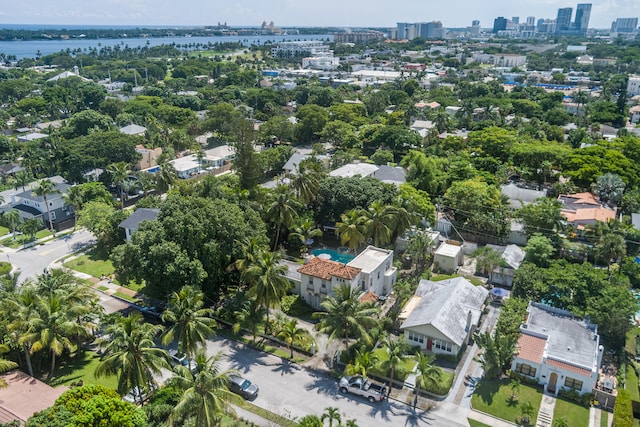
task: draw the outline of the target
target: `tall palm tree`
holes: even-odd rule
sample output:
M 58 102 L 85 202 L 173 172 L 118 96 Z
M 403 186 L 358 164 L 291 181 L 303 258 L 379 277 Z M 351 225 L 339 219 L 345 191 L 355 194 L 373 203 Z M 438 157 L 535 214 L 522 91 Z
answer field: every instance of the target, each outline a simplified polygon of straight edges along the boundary
M 296 192 L 296 195 L 303 203 L 308 204 L 315 200 L 320 185 L 321 177 L 320 173 L 311 167 L 307 167 L 303 161 L 299 166 L 298 173 L 290 177 L 290 184 Z
M 178 178 L 177 172 L 173 165 L 167 161 L 163 161 L 158 165 L 159 169 L 156 173 L 156 188 L 158 192 L 163 193 L 167 192 L 176 181 Z
M 246 271 L 256 262 L 262 252 L 267 251 L 267 249 L 257 238 L 253 237 L 251 238 L 246 238 L 241 242 L 242 248 L 241 252 L 244 256 L 244 258 L 239 258 L 226 268 L 228 272 L 235 270 L 240 273 L 241 284 Z
M 277 336 L 285 342 L 290 351 L 290 358 L 293 359 L 293 345 L 295 344 L 302 345 L 306 344 L 309 338 L 307 331 L 303 328 L 299 327 L 297 323 L 297 319 L 292 319 L 283 324 Z
M 329 427 L 333 427 L 334 420 L 337 423 L 336 426 L 340 426 L 342 420 L 339 409 L 334 407 L 327 407 L 321 417 L 321 422 L 322 420 L 323 424 L 325 419 L 328 420 L 328 425 Z
M 19 291 L 3 299 L 2 303 L 5 311 L 11 315 L 7 329 L 9 335 L 24 353 L 27 370 L 30 376 L 34 375 L 31 359 L 32 348 L 35 338 L 31 333 L 30 324 L 30 320 L 37 315 L 37 306 L 39 298 L 39 294 L 34 284 L 30 282 L 28 282 L 20 287 Z
M 191 286 L 184 286 L 181 290 L 170 294 L 168 307 L 164 312 L 162 316 L 163 321 L 172 324 L 163 335 L 162 340 L 165 345 L 177 340 L 179 351 L 191 357 L 194 357 L 198 349 L 205 344 L 207 339 L 215 335 L 216 322 L 212 317 L 213 313 L 212 309 L 204 307 L 204 295 L 202 291 Z
M 278 245 L 280 239 L 280 235 L 282 227 L 290 227 L 298 215 L 297 209 L 300 207 L 300 203 L 292 195 L 292 194 L 285 185 L 280 185 L 274 190 L 272 202 L 267 208 L 266 213 L 267 218 L 274 222 L 276 227 L 276 233 L 273 250 L 275 251 Z
M 596 181 L 592 186 L 594 191 L 598 196 L 601 202 L 616 206 L 615 205 L 620 201 L 625 189 L 625 183 L 619 175 L 611 173 L 607 173 L 598 177 Z
M 363 303 L 358 300 L 359 293 L 359 289 L 353 289 L 347 284 L 338 285 L 334 290 L 334 295 L 326 298 L 321 302 L 321 307 L 327 311 L 313 313 L 313 317 L 320 319 L 318 331 L 329 335 L 329 339 L 343 338 L 346 350 L 349 337 L 360 338 L 370 344 L 372 340 L 368 332 L 378 324 L 376 317 L 379 310 L 370 303 Z
M 197 373 L 193 375 L 186 367 L 180 366 L 176 367 L 174 376 L 167 382 L 181 392 L 180 400 L 173 409 L 169 418 L 169 426 L 180 425 L 179 420 L 192 418 L 196 427 L 211 427 L 220 425 L 220 417 L 224 414 L 234 412 L 228 403 L 232 395 L 227 388 L 228 378 L 234 371 L 223 371 L 220 366 L 220 362 L 223 356 L 221 352 L 207 359 L 201 353 L 195 359 L 198 366 Z
M 51 231 L 55 236 L 55 230 L 53 226 L 53 219 L 51 215 L 49 204 L 47 196 L 53 194 L 61 192 L 56 188 L 54 183 L 48 179 L 44 179 L 40 181 L 38 186 L 32 190 L 33 194 L 37 196 L 42 196 L 47 210 L 47 214 Z
M 313 238 L 316 237 L 322 236 L 322 230 L 319 229 L 311 218 L 304 218 L 297 223 L 289 234 L 289 239 L 298 239 L 302 245 L 301 250 L 301 255 L 304 256 L 308 251 L 309 247 L 313 242 Z
M 364 222 L 359 210 L 349 210 L 341 215 L 341 221 L 336 223 L 337 232 L 340 238 L 341 244 L 346 245 L 355 252 L 359 246 L 367 240 L 363 232 L 363 224 Z
M 11 231 L 12 235 L 12 240 L 15 240 L 16 236 L 15 234 L 17 226 L 20 220 L 20 212 L 16 209 L 10 209 L 2 214 L 3 219 L 5 220 Z
M 407 243 L 407 253 L 411 258 L 413 264 L 419 273 L 424 269 L 427 259 L 430 253 L 433 243 L 433 239 L 428 234 L 422 230 L 418 230 L 414 235 L 410 237 Z
M 365 237 L 372 238 L 375 246 L 383 246 L 390 242 L 392 234 L 394 220 L 394 217 L 391 206 L 384 205 L 380 199 L 372 203 L 366 211 L 363 211 L 363 228 Z
M 416 354 L 416 368 L 417 372 L 416 381 L 416 387 L 417 387 L 413 405 L 415 409 L 417 404 L 417 400 L 421 390 L 429 386 L 438 384 L 442 377 L 442 371 L 440 368 L 433 365 L 434 357 L 433 355 L 427 355 L 419 350 Z
M 502 258 L 500 254 L 495 250 L 489 247 L 485 246 L 475 250 L 472 254 L 472 257 L 475 257 L 477 261 L 477 265 L 476 269 L 479 271 L 486 272 L 488 275 L 488 283 L 491 284 L 492 282 L 494 272 L 496 268 L 500 266 L 502 262 Z
M 356 350 L 353 363 L 348 364 L 345 371 L 348 375 L 360 375 L 366 377 L 369 370 L 375 366 L 378 359 L 374 354 L 369 351 Z
M 120 317 L 112 324 L 108 325 L 103 336 L 97 343 L 106 351 L 103 359 L 98 365 L 95 371 L 96 377 L 117 375 L 118 379 L 117 391 L 123 396 L 136 386 L 139 391 L 140 404 L 144 404 L 142 391 L 148 391 L 154 383 L 153 374 L 159 374 L 161 368 L 169 368 L 167 351 L 157 347 L 154 340 L 162 332 L 162 326 L 143 322 L 142 314 L 132 313 L 125 317 Z
M 618 261 L 626 255 L 626 246 L 624 237 L 616 233 L 610 233 L 602 236 L 595 245 L 595 251 L 598 257 L 607 263 L 607 270 L 609 271 L 612 262 L 620 262 Z
M 81 208 L 83 200 L 82 188 L 76 185 L 68 189 L 68 191 L 62 196 L 65 204 L 71 206 L 74 212 L 74 224 L 73 231 L 75 231 L 77 226 L 77 213 Z
M 531 417 L 535 414 L 535 410 L 533 406 L 530 401 L 525 401 L 520 404 L 521 414 L 522 415 L 521 422 L 527 426 L 530 422 Z
M 18 366 L 15 362 L 0 358 L 0 373 L 4 373 L 17 367 Z M 3 344 L 0 347 L 0 354 L 3 354 L 9 352 L 9 347 Z M 8 385 L 4 379 L 0 379 L 0 388 L 4 388 Z
M 113 181 L 117 186 L 119 190 L 121 205 L 121 209 L 124 209 L 125 183 L 128 178 L 130 172 L 129 165 L 125 162 L 116 162 L 118 163 L 113 163 L 107 166 L 107 171 L 111 176 Z
M 242 273 L 243 281 L 249 284 L 248 296 L 254 297 L 259 305 L 266 308 L 266 330 L 269 331 L 269 309 L 274 306 L 278 305 L 282 297 L 285 296 L 291 285 L 285 274 L 287 270 L 286 266 L 280 264 L 281 256 L 275 252 L 262 251 L 251 266 Z
M 380 363 L 380 367 L 389 375 L 389 384 L 388 388 L 390 393 L 397 368 L 401 366 L 406 357 L 406 353 L 408 346 L 403 335 L 397 340 L 393 339 L 390 335 L 387 335 L 383 342 L 385 352 L 387 357 Z
M 263 323 L 267 310 L 256 303 L 255 298 L 250 300 L 245 300 L 240 309 L 234 312 L 235 322 L 232 327 L 233 332 L 237 334 L 243 329 L 247 329 L 251 332 L 253 341 L 255 344 L 259 326 Z
M 82 336 L 86 338 L 91 334 L 80 324 L 76 320 L 71 314 L 69 304 L 65 299 L 54 293 L 38 299 L 37 310 L 38 315 L 34 316 L 29 319 L 29 333 L 33 340 L 32 351 L 36 352 L 40 350 L 46 349 L 50 352 L 51 362 L 50 370 L 47 379 L 49 379 L 53 376 L 55 369 L 56 357 L 61 355 L 64 350 L 73 350 L 75 346 L 71 338 L 78 336 Z

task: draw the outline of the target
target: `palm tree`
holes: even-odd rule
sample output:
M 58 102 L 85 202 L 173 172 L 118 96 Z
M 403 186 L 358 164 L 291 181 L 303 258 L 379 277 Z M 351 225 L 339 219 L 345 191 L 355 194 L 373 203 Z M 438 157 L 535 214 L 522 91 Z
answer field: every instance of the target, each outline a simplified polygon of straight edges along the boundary
M 177 172 L 173 165 L 167 161 L 163 161 L 158 165 L 159 169 L 156 173 L 156 188 L 158 192 L 163 193 L 167 192 L 176 181 L 178 178 Z
M 357 252 L 357 248 L 367 240 L 363 233 L 363 221 L 359 210 L 349 210 L 341 215 L 341 222 L 337 222 L 336 225 L 337 231 L 341 241 L 341 244 L 346 245 L 351 249 Z
M 407 253 L 411 258 L 413 264 L 419 273 L 425 268 L 427 258 L 430 254 L 431 249 L 433 245 L 433 240 L 425 231 L 419 230 L 409 238 L 407 245 Z
M 535 414 L 535 410 L 533 406 L 530 401 L 526 401 L 520 404 L 521 414 L 522 416 L 521 421 L 524 425 L 528 425 L 530 422 L 531 417 Z
M 18 367 L 17 363 L 1 358 L 0 359 L 0 373 L 4 373 Z M 3 344 L 0 347 L 0 354 L 4 354 L 9 351 L 9 347 Z M 3 388 L 7 386 L 6 380 L 0 378 L 0 388 Z
M 358 427 L 358 425 L 355 419 L 350 419 L 352 420 L 347 420 L 345 424 L 345 427 Z
M 118 379 L 117 390 L 122 396 L 135 387 L 140 391 L 140 404 L 144 404 L 142 391 L 148 391 L 154 383 L 153 374 L 159 374 L 161 368 L 169 368 L 167 351 L 157 347 L 154 341 L 162 330 L 162 326 L 144 322 L 141 314 L 135 312 L 126 317 L 120 317 L 112 324 L 108 325 L 103 336 L 97 343 L 105 350 L 104 358 L 98 365 L 95 371 L 96 377 L 117 375 Z
M 39 294 L 35 286 L 32 282 L 22 283 L 19 291 L 3 299 L 3 306 L 6 312 L 10 314 L 10 319 L 7 328 L 8 334 L 21 349 L 24 353 L 27 370 L 30 376 L 34 375 L 31 359 L 32 347 L 35 339 L 30 329 L 30 320 L 37 316 L 37 307 Z
M 37 196 L 42 196 L 47 210 L 47 214 L 51 231 L 55 236 L 55 230 L 53 226 L 53 219 L 51 215 L 50 209 L 47 197 L 48 195 L 61 192 L 56 188 L 54 183 L 48 179 L 45 179 L 40 181 L 38 186 L 32 190 L 33 194 Z
M 252 339 L 255 344 L 259 327 L 262 323 L 267 312 L 265 308 L 258 305 L 255 299 L 245 300 L 241 308 L 233 313 L 236 320 L 232 327 L 233 333 L 238 334 L 243 328 L 249 330 L 252 334 Z
M 311 167 L 306 166 L 305 161 L 300 163 L 298 173 L 290 177 L 290 184 L 295 191 L 297 196 L 303 203 L 308 204 L 315 200 L 320 184 L 320 173 Z
M 392 234 L 394 220 L 394 217 L 391 206 L 384 205 L 380 199 L 372 203 L 366 211 L 363 211 L 363 228 L 365 237 L 372 238 L 374 245 L 379 247 L 386 245 L 390 241 Z
M 261 251 L 252 265 L 245 270 L 242 275 L 244 282 L 248 283 L 250 287 L 247 293 L 249 297 L 254 297 L 259 305 L 266 308 L 266 330 L 269 330 L 269 309 L 278 304 L 283 296 L 285 296 L 291 285 L 285 274 L 287 270 L 286 266 L 280 264 L 280 255 L 275 252 Z
M 74 349 L 73 337 L 82 336 L 86 338 L 90 335 L 88 330 L 81 324 L 76 321 L 75 317 L 71 315 L 71 308 L 68 301 L 55 293 L 50 294 L 38 299 L 37 308 L 37 315 L 29 318 L 29 331 L 28 333 L 33 341 L 32 352 L 36 352 L 43 349 L 49 350 L 51 357 L 51 364 L 49 373 L 47 379 L 49 380 L 53 376 L 55 369 L 56 356 L 60 356 L 65 349 L 70 350 Z
M 213 310 L 209 308 L 204 308 L 204 295 L 202 291 L 191 286 L 185 286 L 178 291 L 170 294 L 168 307 L 162 315 L 162 320 L 172 324 L 163 335 L 162 340 L 165 345 L 169 344 L 175 340 L 177 341 L 179 351 L 191 357 L 195 355 L 199 347 L 204 346 L 207 339 L 215 335 L 216 321 L 212 318 Z
M 615 206 L 620 201 L 625 189 L 625 183 L 619 175 L 611 173 L 607 173 L 598 177 L 596 181 L 592 186 L 594 191 L 598 196 L 601 202 Z
M 246 238 L 241 242 L 242 248 L 241 252 L 244 256 L 244 258 L 239 258 L 227 267 L 227 271 L 237 270 L 240 274 L 241 284 L 246 271 L 253 265 L 263 252 L 267 250 L 257 238 L 254 237 L 250 238 Z
M 309 247 L 313 242 L 313 237 L 318 237 L 322 235 L 322 230 L 317 228 L 314 222 L 311 218 L 304 218 L 303 220 L 297 223 L 289 234 L 289 239 L 297 239 L 302 243 L 301 251 L 301 255 L 304 256 L 308 251 Z
M 129 165 L 125 162 L 117 162 L 107 166 L 107 172 L 112 176 L 112 181 L 116 184 L 119 189 L 120 198 L 121 204 L 121 209 L 124 209 L 125 182 L 128 178 L 130 172 L 129 169 Z
M 266 216 L 274 222 L 276 226 L 276 233 L 273 250 L 275 251 L 279 242 L 280 234 L 282 227 L 290 227 L 298 215 L 296 209 L 300 207 L 300 203 L 294 198 L 292 196 L 287 187 L 283 185 L 279 185 L 275 190 L 273 194 L 273 200 L 266 210 Z
M 560 417 L 553 420 L 553 427 L 569 427 L 569 425 L 568 421 L 566 417 Z
M 472 257 L 475 257 L 477 261 L 476 269 L 488 274 L 488 283 L 491 284 L 493 278 L 494 270 L 502 264 L 502 258 L 500 253 L 489 247 L 485 246 L 475 250 L 472 254 Z
M 305 329 L 298 326 L 297 319 L 292 319 L 283 324 L 277 336 L 279 338 L 285 342 L 290 351 L 290 358 L 293 359 L 293 344 L 302 345 L 307 343 L 309 339 L 309 335 Z
M 3 218 L 9 226 L 12 233 L 12 240 L 15 240 L 16 237 L 15 232 L 20 219 L 20 212 L 16 209 L 12 209 L 7 211 L 2 214 Z
M 521 387 L 521 384 L 519 380 L 518 379 L 514 379 L 511 384 L 511 394 L 510 399 L 513 400 L 516 398 L 517 392 L 519 392 Z
M 198 366 L 197 373 L 193 374 L 185 367 L 181 366 L 175 367 L 176 374 L 167 382 L 181 392 L 180 400 L 173 409 L 169 418 L 169 426 L 180 425 L 179 421 L 185 418 L 194 420 L 193 425 L 200 427 L 211 427 L 220 425 L 220 415 L 233 412 L 228 402 L 233 394 L 227 389 L 228 377 L 235 371 L 222 371 L 220 364 L 223 354 L 219 353 L 207 359 L 203 354 L 199 354 L 195 359 Z
M 369 351 L 364 351 L 356 350 L 354 359 L 353 363 L 348 364 L 345 371 L 348 375 L 360 375 L 366 377 L 369 370 L 374 367 L 377 361 L 377 357 Z
M 417 400 L 421 390 L 429 386 L 434 386 L 438 384 L 442 377 L 442 371 L 440 368 L 433 365 L 434 357 L 433 355 L 427 355 L 419 350 L 416 354 L 416 371 L 417 369 L 416 384 L 417 387 L 413 405 L 414 409 L 417 404 Z
M 326 407 L 325 411 L 321 417 L 321 421 L 324 423 L 325 419 L 329 421 L 328 427 L 332 427 L 335 420 L 337 426 L 341 426 L 341 421 L 342 419 L 338 408 L 332 407 Z
M 83 200 L 82 189 L 77 185 L 68 189 L 67 193 L 63 194 L 63 198 L 65 205 L 71 206 L 74 212 L 74 225 L 73 232 L 76 229 L 77 215 L 78 212 L 81 208 Z
M 609 271 L 612 262 L 620 262 L 618 261 L 626 255 L 626 246 L 624 237 L 616 233 L 610 233 L 602 236 L 595 245 L 595 251 L 598 257 L 607 263 L 607 270 Z
M 329 335 L 329 339 L 343 338 L 346 350 L 349 337 L 361 338 L 368 343 L 372 342 L 369 331 L 379 323 L 375 317 L 379 310 L 370 303 L 363 303 L 358 300 L 359 290 L 355 288 L 352 289 L 348 284 L 341 284 L 334 289 L 334 296 L 330 296 L 324 299 L 321 303 L 322 308 L 327 311 L 313 313 L 313 317 L 321 319 L 318 326 L 318 330 Z
M 389 393 L 390 393 L 395 376 L 396 371 L 399 366 L 401 366 L 406 357 L 406 353 L 408 346 L 403 335 L 397 340 L 392 339 L 391 336 L 387 335 L 383 342 L 384 347 L 387 358 L 380 363 L 380 367 L 389 377 Z

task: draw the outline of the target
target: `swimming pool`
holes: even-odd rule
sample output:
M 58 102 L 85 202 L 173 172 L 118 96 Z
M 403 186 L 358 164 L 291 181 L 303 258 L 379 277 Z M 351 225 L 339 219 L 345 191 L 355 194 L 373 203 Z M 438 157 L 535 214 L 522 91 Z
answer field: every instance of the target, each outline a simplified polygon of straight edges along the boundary
M 346 264 L 352 260 L 354 256 L 347 253 L 341 253 L 335 250 L 331 249 L 317 249 L 312 251 L 313 256 L 317 256 L 324 255 L 322 258 L 328 259 L 342 263 Z

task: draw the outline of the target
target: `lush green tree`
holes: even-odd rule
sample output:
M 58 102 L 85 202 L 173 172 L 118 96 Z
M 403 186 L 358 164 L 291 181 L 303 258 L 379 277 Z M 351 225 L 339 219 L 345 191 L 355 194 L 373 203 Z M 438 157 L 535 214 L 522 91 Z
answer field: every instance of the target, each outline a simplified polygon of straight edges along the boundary
M 323 427 L 323 421 L 316 415 L 307 415 L 303 417 L 302 417 L 298 423 L 298 427 Z
M 381 247 L 389 243 L 391 239 L 394 219 L 394 214 L 392 206 L 383 204 L 382 201 L 378 200 L 372 203 L 367 209 L 362 211 L 362 228 L 365 238 L 371 238 L 376 246 Z
M 118 225 L 125 217 L 122 211 L 117 211 L 111 202 L 107 203 L 101 201 L 91 201 L 84 204 L 82 208 L 77 215 L 77 221 L 79 226 L 86 228 L 96 235 L 100 245 L 104 247 L 109 247 L 113 243 L 117 242 L 119 230 Z
M 392 386 L 392 382 L 395 378 L 396 373 L 399 367 L 401 367 L 403 362 L 407 356 L 406 354 L 409 346 L 403 336 L 398 339 L 394 339 L 388 334 L 383 341 L 386 357 L 380 362 L 379 366 L 389 378 L 388 388 L 390 393 Z
M 253 146 L 254 137 L 253 124 L 244 120 L 237 122 L 233 130 L 235 136 L 233 146 L 235 149 L 235 156 L 233 166 L 240 178 L 240 188 L 250 190 L 258 184 L 262 172 L 262 168 L 259 164 L 259 160 Z
M 546 236 L 537 233 L 530 237 L 525 248 L 525 260 L 533 263 L 540 267 L 546 267 L 548 264 L 555 251 L 552 241 Z
M 296 127 L 297 144 L 307 144 L 315 142 L 319 140 L 319 136 L 328 120 L 328 113 L 325 108 L 315 104 L 309 104 L 299 107 L 296 113 L 296 117 L 298 120 Z
M 246 329 L 251 332 L 253 341 L 255 344 L 259 327 L 263 324 L 267 311 L 266 309 L 258 304 L 255 299 L 247 299 L 249 300 L 244 300 L 242 306 L 236 311 L 234 313 L 235 322 L 232 327 L 234 333 L 238 334 L 242 329 Z
M 266 216 L 269 220 L 274 222 L 276 230 L 274 245 L 274 251 L 278 247 L 281 231 L 283 227 L 287 228 L 291 227 L 298 216 L 297 208 L 301 208 L 299 201 L 293 197 L 293 194 L 287 186 L 279 185 L 272 194 L 272 200 L 269 204 L 266 210 Z
M 352 250 L 356 251 L 359 246 L 366 241 L 366 238 L 363 231 L 363 227 L 364 217 L 360 214 L 360 210 L 353 209 L 346 212 L 341 215 L 341 221 L 336 223 L 336 229 L 342 245 L 347 245 Z
M 562 204 L 556 200 L 548 198 L 542 198 L 535 202 L 524 206 L 513 215 L 522 221 L 526 234 L 531 236 L 537 233 L 552 237 L 563 229 L 566 219 L 561 212 Z
M 20 212 L 15 209 L 11 209 L 6 211 L 2 214 L 2 218 L 9 227 L 12 234 L 12 240 L 15 240 L 16 230 L 20 220 Z
M 181 289 L 172 293 L 169 298 L 169 305 L 162 315 L 163 321 L 171 325 L 164 333 L 162 338 L 164 345 L 177 341 L 179 351 L 193 358 L 199 349 L 205 345 L 207 339 L 211 338 L 215 334 L 216 322 L 212 317 L 213 313 L 212 309 L 204 307 L 204 295 L 202 291 L 191 286 L 186 286 Z
M 19 231 L 27 236 L 28 241 L 32 241 L 35 237 L 37 233 L 42 227 L 42 221 L 37 218 L 32 218 L 22 221 L 17 227 L 18 231 Z
M 159 375 L 161 368 L 169 368 L 167 351 L 157 347 L 155 343 L 156 336 L 163 330 L 161 326 L 143 322 L 142 316 L 138 313 L 132 313 L 125 317 L 120 317 L 106 327 L 104 336 L 97 342 L 106 351 L 95 371 L 95 377 L 110 376 L 117 376 L 118 380 L 117 390 L 120 395 L 124 395 L 136 386 L 138 390 L 148 392 L 155 382 L 153 375 Z M 139 393 L 140 405 L 144 404 L 142 393 Z
M 323 423 L 325 419 L 328 420 L 328 426 L 333 427 L 335 421 L 336 426 L 340 426 L 342 419 L 339 409 L 334 407 L 327 407 L 324 412 L 320 418 Z
M 129 180 L 129 176 L 131 172 L 127 163 L 123 162 L 119 162 L 111 164 L 107 167 L 107 171 L 111 176 L 112 181 L 118 186 L 121 204 L 121 209 L 124 209 L 125 189 L 125 183 Z
M 593 186 L 593 190 L 598 196 L 600 201 L 614 206 L 620 202 L 625 188 L 625 184 L 621 177 L 612 173 L 607 173 L 597 178 L 597 179 Z
M 289 240 L 296 239 L 301 243 L 301 255 L 304 256 L 308 251 L 309 246 L 313 243 L 314 238 L 322 236 L 322 230 L 316 227 L 316 225 L 311 218 L 301 218 L 292 228 L 288 236 Z
M 612 262 L 619 262 L 626 254 L 626 247 L 624 237 L 618 234 L 612 233 L 602 235 L 595 246 L 595 252 L 600 259 L 606 262 L 608 271 Z
M 234 412 L 228 403 L 233 394 L 227 389 L 228 377 L 234 371 L 223 371 L 220 365 L 223 354 L 219 353 L 207 359 L 202 353 L 196 359 L 198 366 L 197 372 L 194 376 L 186 367 L 180 366 L 176 368 L 176 375 L 169 380 L 170 385 L 181 391 L 181 396 L 179 401 L 172 411 L 169 420 L 169 425 L 180 425 L 177 420 L 186 419 L 191 419 L 195 426 L 211 427 L 220 425 L 220 416 Z
M 491 247 L 485 246 L 477 249 L 472 253 L 472 257 L 476 258 L 476 270 L 488 275 L 488 284 L 492 284 L 493 276 L 496 269 L 502 265 L 502 257 L 500 253 Z
M 447 174 L 444 168 L 446 160 L 431 156 L 427 156 L 424 152 L 412 150 L 402 159 L 401 164 L 407 171 L 407 181 L 417 189 L 424 191 L 432 197 L 438 196 L 443 194 L 447 185 Z
M 355 148 L 359 142 L 354 129 L 352 125 L 339 120 L 334 120 L 326 123 L 319 134 L 321 142 L 330 144 L 337 149 L 348 149 Z
M 375 354 L 370 351 L 356 349 L 354 354 L 353 361 L 348 364 L 345 369 L 345 373 L 348 375 L 358 375 L 366 377 L 370 369 L 374 368 L 378 360 Z
M 361 339 L 369 343 L 371 342 L 370 330 L 377 325 L 378 321 L 375 317 L 379 310 L 370 303 L 363 303 L 358 300 L 359 293 L 359 289 L 353 289 L 347 284 L 337 286 L 334 290 L 334 295 L 326 298 L 321 302 L 321 306 L 326 311 L 313 313 L 314 318 L 320 319 L 318 331 L 329 335 L 330 340 L 340 338 L 344 340 L 345 350 L 347 346 L 350 337 Z
M 146 425 L 147 419 L 145 412 L 134 405 L 123 401 L 116 391 L 100 385 L 84 385 L 84 386 L 68 390 L 57 399 L 53 406 L 41 412 L 34 414 L 27 422 L 27 426 L 90 426 L 105 425 L 123 427 L 142 427 Z
M 62 135 L 67 139 L 71 139 L 88 135 L 92 132 L 97 131 L 108 131 L 112 123 L 112 119 L 108 116 L 102 114 L 96 111 L 90 110 L 85 110 L 74 115 L 67 123 L 65 127 L 61 129 Z
M 159 163 L 159 169 L 156 173 L 156 189 L 161 193 L 166 193 L 177 180 L 178 179 L 177 172 L 174 166 L 168 161 L 164 161 Z
M 522 414 L 521 422 L 527 426 L 530 422 L 535 413 L 535 410 L 533 406 L 530 401 L 525 401 L 520 404 L 521 416 Z
M 306 204 L 312 203 L 316 198 L 322 177 L 320 171 L 314 166 L 318 165 L 311 159 L 301 161 L 298 167 L 298 172 L 290 178 L 291 185 L 295 191 L 298 199 Z

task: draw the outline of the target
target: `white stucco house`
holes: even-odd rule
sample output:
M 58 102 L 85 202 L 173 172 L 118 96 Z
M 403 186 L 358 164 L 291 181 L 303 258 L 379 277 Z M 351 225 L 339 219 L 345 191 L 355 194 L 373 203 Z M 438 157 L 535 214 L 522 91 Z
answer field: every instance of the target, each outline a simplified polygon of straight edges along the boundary
M 459 266 L 463 265 L 464 260 L 463 247 L 444 242 L 435 250 L 433 262 L 435 266 L 437 263 L 437 268 L 439 272 L 448 273 L 453 273 Z
M 414 295 L 405 305 L 399 317 L 401 324 L 400 328 L 411 345 L 418 346 L 425 351 L 440 354 L 457 355 L 467 342 L 478 326 L 489 292 L 483 286 L 475 286 L 462 277 L 435 282 L 427 280 L 421 280 Z
M 598 380 L 599 370 L 603 354 L 603 348 L 600 344 L 596 325 L 569 312 L 539 303 L 529 302 L 526 320 L 521 326 L 516 355 L 511 366 L 512 371 L 531 379 L 535 379 L 544 386 L 546 391 L 557 395 L 560 390 L 575 390 L 580 394 L 591 393 Z
M 390 294 L 397 279 L 397 271 L 393 264 L 393 251 L 379 248 L 373 246 L 369 246 L 347 264 L 319 257 L 313 257 L 303 266 L 297 269 L 299 278 L 292 274 L 287 275 L 294 284 L 294 290 L 300 294 L 308 304 L 317 309 L 321 308 L 320 304 L 324 298 L 334 295 L 334 289 L 340 285 L 348 284 L 350 288 L 359 290 L 363 295 L 369 293 L 377 296 Z

